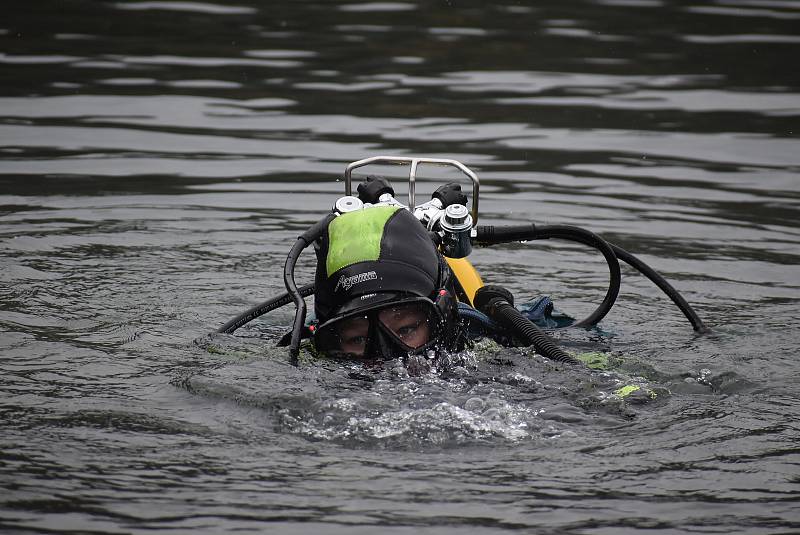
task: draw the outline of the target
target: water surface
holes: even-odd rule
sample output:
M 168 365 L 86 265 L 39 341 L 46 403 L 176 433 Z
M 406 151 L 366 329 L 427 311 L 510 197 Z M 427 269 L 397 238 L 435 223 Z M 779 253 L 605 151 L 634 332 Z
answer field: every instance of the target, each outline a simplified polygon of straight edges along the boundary
M 11 6 L 0 28 L 0 359 L 1 367 L 0 526 L 9 533 L 265 532 L 296 533 L 791 533 L 800 530 L 798 429 L 800 204 L 800 72 L 796 67 L 800 2 L 783 0 L 506 2 L 424 3 L 410 2 L 41 2 Z M 611 357 L 611 372 L 565 369 L 525 350 L 481 345 L 427 372 L 409 375 L 399 362 L 377 369 L 306 359 L 296 368 L 273 342 L 290 326 L 293 310 L 284 308 L 227 336 L 207 334 L 244 309 L 284 290 L 281 269 L 292 240 L 322 215 L 344 191 L 340 178 L 347 162 L 380 154 L 456 158 L 481 176 L 481 224 L 559 223 L 583 226 L 640 256 L 674 283 L 714 331 L 700 336 L 649 281 L 624 267 L 621 297 L 597 330 L 557 332 L 558 341 L 572 351 L 602 351 Z M 547 293 L 561 310 L 582 318 L 601 300 L 607 279 L 603 260 L 582 247 L 536 242 L 476 250 L 470 258 L 487 282 L 505 285 L 522 301 Z M 455 173 L 423 167 L 431 180 L 417 187 L 422 199 Z M 313 254 L 305 253 L 297 269 L 299 282 L 313 278 Z M 623 398 L 622 386 L 640 387 Z

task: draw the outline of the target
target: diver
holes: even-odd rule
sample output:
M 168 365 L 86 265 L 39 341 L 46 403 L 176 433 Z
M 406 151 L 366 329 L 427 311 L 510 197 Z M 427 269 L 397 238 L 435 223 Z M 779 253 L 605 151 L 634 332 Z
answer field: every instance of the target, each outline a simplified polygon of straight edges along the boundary
M 433 353 L 440 350 L 459 351 L 465 347 L 466 335 L 460 321 L 453 274 L 426 230 L 408 210 L 392 205 L 373 207 L 343 214 L 332 221 L 316 244 L 317 266 L 315 280 L 315 320 L 307 328 L 317 352 L 334 357 L 390 359 L 411 354 Z
M 514 337 L 502 326 L 468 304 L 470 300 L 430 234 L 408 210 L 397 205 L 373 207 L 342 214 L 328 224 L 327 231 L 316 242 L 317 267 L 315 278 L 315 317 L 306 328 L 304 335 L 311 338 L 317 352 L 334 358 L 387 359 L 417 354 L 433 357 L 444 352 L 459 352 L 477 338 L 489 337 L 503 345 L 514 345 Z M 537 300 L 522 313 L 541 326 L 566 326 L 573 322 L 568 316 L 554 318 L 552 302 L 546 297 Z M 370 176 L 365 183 L 382 182 L 380 178 Z
M 661 275 L 632 254 L 585 229 L 566 225 L 477 226 L 479 180 L 468 168 L 455 160 L 381 156 L 350 163 L 345 172 L 345 195 L 337 200 L 332 211 L 297 238 L 288 255 L 284 269 L 286 292 L 252 308 L 223 325 L 217 332 L 230 333 L 257 317 L 294 301 L 296 312 L 292 329 L 278 344 L 289 346 L 291 359 L 296 365 L 301 341 L 310 338 L 315 351 L 328 357 L 365 360 L 405 358 L 416 354 L 431 359 L 442 354 L 462 351 L 476 338 L 489 337 L 503 345 L 531 346 L 544 357 L 571 365 L 581 362 L 560 348 L 541 328 L 594 327 L 611 309 L 620 290 L 620 259 L 650 279 L 676 304 L 699 334 L 709 330 L 684 298 Z M 568 240 L 590 246 L 602 254 L 609 267 L 609 286 L 603 299 L 591 315 L 579 321 L 553 315 L 552 302 L 546 297 L 516 309 L 512 294 L 500 286 L 485 285 L 467 258 L 474 245 L 488 246 L 496 244 L 546 239 Z M 415 173 L 419 163 L 456 166 L 473 181 L 472 212 L 465 207 L 469 200 L 456 182 L 439 187 L 428 202 L 415 206 Z M 382 177 L 368 176 L 358 187 L 358 198 L 351 195 L 351 170 L 374 162 L 410 164 L 408 207 L 395 199 L 393 187 Z M 302 251 L 313 244 L 317 260 L 314 283 L 298 288 L 294 279 L 294 267 Z M 307 322 L 305 297 L 314 295 L 314 314 Z

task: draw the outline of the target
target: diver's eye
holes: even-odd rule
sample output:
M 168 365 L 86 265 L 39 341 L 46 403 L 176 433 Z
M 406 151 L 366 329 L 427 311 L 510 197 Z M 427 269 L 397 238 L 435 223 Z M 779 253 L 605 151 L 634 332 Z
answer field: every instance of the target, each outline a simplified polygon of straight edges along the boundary
M 408 324 L 402 325 L 396 328 L 395 333 L 402 339 L 412 336 L 416 333 L 420 326 L 425 320 L 419 320 Z
M 362 346 L 366 345 L 367 340 L 367 336 L 361 335 L 349 337 L 343 339 L 343 343 L 348 345 L 357 346 Z

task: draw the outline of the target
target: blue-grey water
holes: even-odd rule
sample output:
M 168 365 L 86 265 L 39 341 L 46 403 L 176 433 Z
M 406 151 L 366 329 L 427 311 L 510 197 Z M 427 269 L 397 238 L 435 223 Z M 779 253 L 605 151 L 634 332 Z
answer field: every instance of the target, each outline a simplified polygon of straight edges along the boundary
M 545 534 L 710 533 L 800 533 L 800 334 L 800 67 L 800 2 L 793 0 L 665 0 L 374 2 L 215 0 L 210 2 L 38 0 L 5 4 L 0 31 L 0 527 L 2 533 L 541 533 Z M 712 328 L 700 336 L 652 283 L 625 267 L 620 300 L 597 330 L 557 332 L 558 341 L 572 352 L 602 351 L 612 363 L 609 372 L 558 367 L 527 350 L 480 345 L 430 371 L 409 374 L 397 363 L 375 369 L 304 358 L 296 368 L 276 342 L 292 321 L 288 306 L 229 335 L 207 335 L 236 314 L 283 290 L 282 267 L 291 242 L 343 194 L 342 171 L 350 161 L 382 154 L 456 158 L 472 168 L 482 180 L 481 224 L 560 223 L 586 227 L 639 256 L 667 277 Z M 547 293 L 564 312 L 583 317 L 601 300 L 608 278 L 603 261 L 590 250 L 561 243 L 533 242 L 476 250 L 470 257 L 486 282 L 505 285 L 522 301 Z M 423 167 L 422 199 L 453 173 Z M 313 278 L 313 254 L 307 252 L 297 268 L 299 283 Z

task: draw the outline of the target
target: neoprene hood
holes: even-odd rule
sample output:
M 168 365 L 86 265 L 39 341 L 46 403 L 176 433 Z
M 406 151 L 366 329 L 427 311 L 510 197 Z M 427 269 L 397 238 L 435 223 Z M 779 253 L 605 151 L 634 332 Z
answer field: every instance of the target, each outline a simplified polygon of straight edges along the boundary
M 388 292 L 425 297 L 429 297 L 444 284 L 446 265 L 424 227 L 409 211 L 395 206 L 377 206 L 340 215 L 329 224 L 327 231 L 318 242 L 316 249 L 317 257 L 315 304 L 315 313 L 318 321 L 322 322 L 346 312 L 369 306 Z

